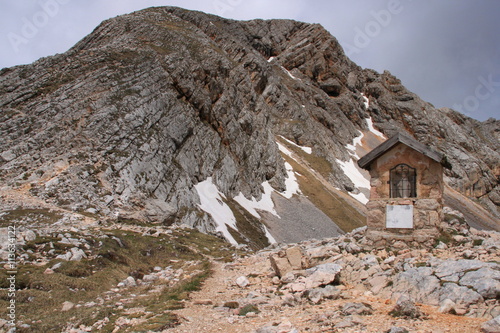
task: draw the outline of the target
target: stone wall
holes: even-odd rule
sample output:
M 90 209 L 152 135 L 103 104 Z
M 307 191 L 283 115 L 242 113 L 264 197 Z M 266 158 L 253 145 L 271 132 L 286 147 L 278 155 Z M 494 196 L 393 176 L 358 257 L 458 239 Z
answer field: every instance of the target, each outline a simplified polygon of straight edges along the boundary
M 371 178 L 371 185 L 370 200 L 367 204 L 367 236 L 377 248 L 390 245 L 391 241 L 400 240 L 411 242 L 416 242 L 415 246 L 423 244 L 430 245 L 439 234 L 439 227 L 442 220 L 443 194 L 443 170 L 442 165 L 403 144 L 399 144 L 373 162 L 370 172 Z M 417 198 L 390 198 L 390 170 L 402 162 L 416 169 Z M 413 229 L 386 229 L 386 205 L 413 205 Z

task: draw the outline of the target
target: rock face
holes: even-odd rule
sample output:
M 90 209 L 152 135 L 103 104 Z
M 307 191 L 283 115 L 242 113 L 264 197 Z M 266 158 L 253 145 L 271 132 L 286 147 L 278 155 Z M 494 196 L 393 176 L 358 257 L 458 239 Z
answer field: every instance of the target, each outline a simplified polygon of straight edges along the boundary
M 267 182 L 278 192 L 286 190 L 287 169 L 276 143 L 278 137 L 284 137 L 295 145 L 312 147 L 308 164 L 328 187 L 345 189 L 355 196 L 364 190 L 344 173 L 340 162 L 351 160 L 353 151 L 347 148 L 361 131 L 367 138 L 358 148 L 370 149 L 374 137 L 371 122 L 387 136 L 396 131 L 405 131 L 420 141 L 446 154 L 453 169 L 447 172 L 448 184 L 463 194 L 478 198 L 491 213 L 499 216 L 500 192 L 498 177 L 500 173 L 499 124 L 496 119 L 481 123 L 448 109 L 436 109 L 405 89 L 399 80 L 387 72 L 381 74 L 357 66 L 346 57 L 337 41 L 322 26 L 285 20 L 239 22 L 172 7 L 158 7 L 107 20 L 66 53 L 41 59 L 30 65 L 2 69 L 0 73 L 0 175 L 2 187 L 62 209 L 104 219 L 153 221 L 165 224 L 184 223 L 206 232 L 218 231 L 213 217 L 199 208 L 200 196 L 194 186 L 210 177 L 229 205 L 240 192 L 248 199 L 260 200 Z M 4 209 L 10 209 L 17 204 L 8 205 L 5 196 L 2 203 Z M 335 223 L 350 220 L 340 215 Z M 261 225 L 256 232 L 265 234 Z

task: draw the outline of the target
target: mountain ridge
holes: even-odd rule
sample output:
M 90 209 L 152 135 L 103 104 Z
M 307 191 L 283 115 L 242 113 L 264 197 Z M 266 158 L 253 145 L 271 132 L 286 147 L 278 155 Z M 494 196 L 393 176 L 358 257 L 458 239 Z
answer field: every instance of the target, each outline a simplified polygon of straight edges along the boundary
M 0 85 L 2 115 L 0 132 L 6 139 L 0 145 L 0 172 L 3 187 L 28 191 L 30 195 L 96 219 L 132 219 L 169 224 L 187 224 L 206 232 L 216 232 L 221 224 L 200 207 L 200 197 L 194 186 L 212 177 L 215 186 L 232 206 L 232 199 L 241 193 L 248 200 L 261 200 L 267 181 L 278 194 L 286 190 L 287 171 L 283 152 L 277 144 L 280 136 L 299 146 L 311 148 L 312 153 L 304 155 L 311 169 L 319 173 L 334 187 L 358 197 L 367 194 L 367 188 L 355 183 L 348 172 L 362 172 L 349 168 L 350 163 L 382 141 L 375 131 L 387 137 L 398 131 L 404 131 L 447 156 L 453 169 L 446 171 L 446 182 L 454 189 L 480 202 L 492 220 L 499 219 L 500 186 L 499 120 L 476 121 L 450 109 L 437 109 L 408 90 L 387 71 L 381 74 L 369 69 L 362 69 L 346 57 L 336 39 L 320 25 L 287 20 L 265 20 L 236 21 L 173 7 L 155 7 L 106 20 L 66 53 L 41 59 L 33 64 L 2 69 Z M 249 243 L 265 234 L 265 219 L 262 227 L 255 226 L 239 239 Z M 3 209 L 13 209 L 13 204 L 3 204 Z M 253 224 L 248 217 L 243 219 L 246 226 Z M 316 198 L 308 197 L 317 206 Z

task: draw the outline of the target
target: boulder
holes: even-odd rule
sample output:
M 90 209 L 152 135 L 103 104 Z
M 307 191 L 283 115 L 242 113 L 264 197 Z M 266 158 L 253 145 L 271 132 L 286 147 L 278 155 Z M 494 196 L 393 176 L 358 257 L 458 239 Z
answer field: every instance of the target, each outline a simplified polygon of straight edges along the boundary
M 460 279 L 459 284 L 463 286 L 471 287 L 485 299 L 494 299 L 500 297 L 500 271 L 488 267 L 484 267 L 476 271 L 472 271 L 468 272 Z
M 388 333 L 409 333 L 409 332 L 406 328 L 398 327 L 394 327 L 396 326 L 392 327 L 387 331 L 385 332 Z
M 406 295 L 402 295 L 398 300 L 395 307 L 393 309 L 389 314 L 395 317 L 403 317 L 413 319 L 417 319 L 423 317 L 423 314 L 412 299 Z
M 473 260 L 461 259 L 459 260 L 447 260 L 439 263 L 435 269 L 435 274 L 439 279 L 451 282 L 457 282 L 460 278 L 466 272 L 479 269 L 487 265 L 483 262 L 478 260 Z
M 439 297 L 440 301 L 444 301 L 445 299 L 449 299 L 454 302 L 458 304 L 463 304 L 464 306 L 468 306 L 472 304 L 482 303 L 484 300 L 482 296 L 473 290 L 469 289 L 468 287 L 460 286 L 455 283 L 444 283 L 442 288 L 439 291 Z
M 500 316 L 498 316 L 484 323 L 481 327 L 481 332 L 486 333 L 500 333 Z
M 244 276 L 241 276 L 236 279 L 236 283 L 239 287 L 243 288 L 249 285 L 250 283 L 248 279 Z
M 71 256 L 70 260 L 73 261 L 79 261 L 82 259 L 87 257 L 84 251 L 78 248 L 74 247 L 75 248 L 71 248 Z
M 35 232 L 31 230 L 26 230 L 24 233 L 24 237 L 25 241 L 30 242 L 28 241 L 33 241 L 35 240 L 37 236 Z
M 142 279 L 145 282 L 151 282 L 159 279 L 160 278 L 156 275 L 152 274 L 146 274 L 148 275 L 144 275 Z
M 289 262 L 287 258 L 282 258 L 275 255 L 271 255 L 270 258 L 271 267 L 272 267 L 277 276 L 281 277 L 292 271 L 293 269 Z
M 336 299 L 340 297 L 341 291 L 339 290 L 335 287 L 331 285 L 328 285 L 322 288 L 317 288 L 311 289 L 306 291 L 305 295 L 309 300 L 315 304 L 316 304 L 322 301 L 320 300 L 327 299 Z
M 326 264 L 321 264 L 306 270 L 306 275 L 308 280 L 312 283 L 321 283 L 313 287 L 315 287 L 332 283 L 341 271 L 343 267 L 339 264 L 331 263 L 324 263 Z M 313 288 L 312 286 L 307 288 Z
M 127 277 L 125 281 L 127 281 L 126 284 L 128 286 L 136 286 L 137 284 L 135 279 L 131 276 Z
M 290 283 L 287 287 L 293 292 L 302 292 L 306 290 L 306 284 L 304 283 L 299 282 L 295 283 Z
M 447 298 L 440 303 L 440 306 L 438 310 L 441 313 L 450 313 L 455 310 L 456 303 L 451 300 L 448 298 Z
M 61 312 L 62 310 L 63 312 L 71 310 L 75 305 L 74 303 L 67 301 L 65 301 L 62 306 Z
M 371 305 L 367 303 L 351 302 L 350 302 L 343 305 L 341 310 L 342 314 L 346 316 L 355 315 L 370 315 L 373 313 L 373 309 Z
M 392 292 L 398 294 L 407 294 L 415 300 L 421 302 L 437 306 L 439 303 L 439 296 L 435 293 L 441 289 L 440 279 L 433 275 L 433 269 L 429 267 L 419 267 L 417 268 L 410 268 L 400 273 L 396 274 L 393 278 L 393 283 Z
M 67 261 L 69 261 L 71 259 L 72 255 L 73 254 L 69 251 L 65 253 L 60 255 L 56 256 L 56 259 L 61 259 Z
M 383 288 L 387 286 L 389 280 L 387 276 L 381 275 L 377 276 L 375 276 L 375 277 L 368 280 L 368 282 L 371 287 L 371 289 L 370 289 L 373 294 L 378 294 Z
M 293 270 L 300 270 L 302 269 L 303 253 L 300 247 L 296 246 L 289 248 L 286 251 L 286 256 L 289 262 L 289 263 Z

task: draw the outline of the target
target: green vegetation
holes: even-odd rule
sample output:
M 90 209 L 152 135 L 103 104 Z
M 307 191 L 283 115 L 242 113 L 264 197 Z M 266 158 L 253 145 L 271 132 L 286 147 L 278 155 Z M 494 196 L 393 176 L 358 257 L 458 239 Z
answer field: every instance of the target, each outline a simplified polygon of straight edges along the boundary
M 0 227 L 5 227 L 20 223 L 27 223 L 31 224 L 34 220 L 38 223 L 52 224 L 60 220 L 63 216 L 61 213 L 47 209 L 29 209 L 22 208 L 14 210 L 4 211 L 4 214 L 0 215 Z
M 448 223 L 456 219 L 457 220 L 461 223 L 459 224 L 465 224 L 467 223 L 465 219 L 466 218 L 461 217 L 451 214 L 444 214 L 444 221 Z
M 260 311 L 256 305 L 249 304 L 244 306 L 239 310 L 238 314 L 241 316 L 245 316 L 248 313 L 252 312 L 257 314 L 261 312 Z
M 435 247 L 441 242 L 448 245 L 449 244 L 453 242 L 452 232 L 449 231 L 451 230 L 441 230 L 440 234 L 437 238 L 436 236 L 434 247 L 435 245 Z M 455 230 L 454 232 L 456 232 Z
M 178 319 L 171 311 L 182 307 L 190 292 L 198 290 L 211 273 L 210 258 L 227 261 L 242 251 L 237 252 L 221 239 L 190 229 L 175 229 L 169 234 L 162 234 L 156 237 L 130 231 L 118 230 L 103 230 L 95 232 L 97 236 L 72 235 L 76 238 L 84 238 L 91 248 L 88 258 L 79 261 L 66 261 L 59 259 L 54 259 L 44 265 L 20 264 L 16 276 L 16 303 L 17 321 L 28 324 L 30 328 L 18 328 L 18 332 L 60 332 L 67 328 L 69 324 L 90 326 L 99 321 L 103 322 L 99 332 L 112 332 L 119 318 L 137 318 L 131 324 L 122 326 L 119 332 L 142 332 L 159 331 L 178 325 Z M 160 281 L 120 289 L 117 294 L 112 292 L 119 282 L 130 276 L 137 277 L 152 273 L 156 266 L 179 272 L 178 280 Z M 66 249 L 66 245 L 58 243 L 59 239 L 48 237 L 39 237 L 25 245 L 21 251 L 31 250 L 34 257 L 51 248 L 50 243 L 61 250 Z M 6 290 L 0 294 L 0 318 L 6 318 L 9 299 Z M 8 283 L 6 270 L 1 270 L 0 275 L 0 288 L 6 288 Z M 76 306 L 67 311 L 61 311 L 63 302 L 71 302 Z M 136 308 L 144 308 L 140 313 L 129 313 Z M 46 270 L 59 264 L 52 272 Z M 122 302 L 123 306 L 117 307 L 116 302 Z
M 473 242 L 473 246 L 480 246 L 482 245 L 484 240 L 482 239 L 474 239 Z
M 36 95 L 42 95 L 49 94 L 55 91 L 60 88 L 60 87 L 73 81 L 75 78 L 73 77 L 69 74 L 64 71 L 61 71 L 54 73 L 52 77 L 48 80 L 44 81 L 46 84 L 39 87 L 38 88 L 36 92 Z

